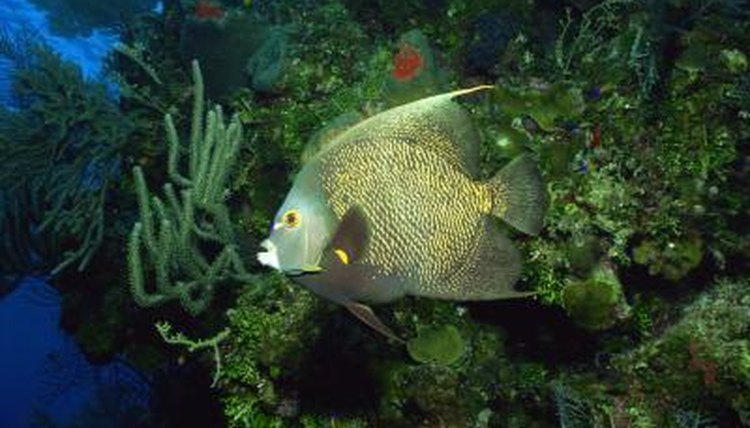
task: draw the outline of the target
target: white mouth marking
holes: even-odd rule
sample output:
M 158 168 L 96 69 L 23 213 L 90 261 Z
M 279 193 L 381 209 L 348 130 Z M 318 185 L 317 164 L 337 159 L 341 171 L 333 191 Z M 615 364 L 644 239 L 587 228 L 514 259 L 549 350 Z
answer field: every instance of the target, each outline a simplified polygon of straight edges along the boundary
M 279 270 L 280 268 L 278 256 L 276 247 L 274 245 L 270 240 L 266 239 L 260 245 L 268 251 L 257 253 L 257 259 L 262 265 L 269 266 L 275 269 Z

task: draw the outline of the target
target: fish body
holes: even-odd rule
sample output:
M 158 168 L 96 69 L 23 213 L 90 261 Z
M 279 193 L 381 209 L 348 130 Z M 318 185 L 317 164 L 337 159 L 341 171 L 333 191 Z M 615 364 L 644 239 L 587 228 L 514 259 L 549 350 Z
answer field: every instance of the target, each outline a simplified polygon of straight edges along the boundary
M 541 175 L 528 157 L 517 158 L 486 183 L 477 179 L 479 137 L 467 113 L 450 98 L 487 87 L 479 87 L 431 97 L 388 110 L 362 122 L 339 135 L 321 149 L 301 170 L 275 219 L 271 236 L 263 244 L 268 251 L 258 254 L 261 262 L 293 275 L 294 279 L 321 295 L 346 306 L 358 317 L 385 334 L 394 337 L 364 303 L 384 303 L 409 295 L 458 300 L 483 300 L 523 295 L 512 288 L 521 271 L 520 256 L 508 238 L 502 234 L 492 217 L 499 217 L 524 232 L 535 234 L 541 228 L 546 202 Z

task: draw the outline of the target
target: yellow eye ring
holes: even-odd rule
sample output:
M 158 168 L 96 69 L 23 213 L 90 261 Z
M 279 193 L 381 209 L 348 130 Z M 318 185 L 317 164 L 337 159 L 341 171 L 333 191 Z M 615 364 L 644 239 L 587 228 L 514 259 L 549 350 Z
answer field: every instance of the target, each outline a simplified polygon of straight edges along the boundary
M 294 228 L 298 227 L 301 223 L 302 218 L 300 213 L 296 210 L 288 210 L 282 217 L 282 222 L 286 228 Z

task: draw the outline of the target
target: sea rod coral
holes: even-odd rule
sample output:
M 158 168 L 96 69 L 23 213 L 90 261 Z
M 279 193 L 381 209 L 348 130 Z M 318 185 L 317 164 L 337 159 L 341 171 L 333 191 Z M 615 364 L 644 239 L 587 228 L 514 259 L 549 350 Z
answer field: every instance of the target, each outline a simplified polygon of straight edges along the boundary
M 194 61 L 192 67 L 194 83 L 194 100 L 187 177 L 178 171 L 180 143 L 171 115 L 165 115 L 165 126 L 169 145 L 168 172 L 172 183 L 166 183 L 163 188 L 166 201 L 156 196 L 150 196 L 142 169 L 138 165 L 133 169 L 140 211 L 140 220 L 134 224 L 128 243 L 128 264 L 132 291 L 138 305 L 149 307 L 177 299 L 190 314 L 198 314 L 208 306 L 213 296 L 215 285 L 229 278 L 239 281 L 248 281 L 251 277 L 247 272 L 239 256 L 227 207 L 223 202 L 227 193 L 226 181 L 243 138 L 241 126 L 236 116 L 226 125 L 219 106 L 208 112 L 203 120 L 204 101 L 203 82 L 198 63 Z M 142 254 L 144 248 L 155 271 L 153 288 L 147 284 Z M 220 247 L 210 258 L 201 250 L 207 246 Z

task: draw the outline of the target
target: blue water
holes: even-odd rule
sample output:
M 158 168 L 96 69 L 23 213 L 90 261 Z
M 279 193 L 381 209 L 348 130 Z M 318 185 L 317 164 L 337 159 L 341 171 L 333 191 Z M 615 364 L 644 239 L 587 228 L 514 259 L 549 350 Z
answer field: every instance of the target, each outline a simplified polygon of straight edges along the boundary
M 103 62 L 107 54 L 119 39 L 117 35 L 108 29 L 101 29 L 93 31 L 90 36 L 62 37 L 53 34 L 48 23 L 46 12 L 40 10 L 26 0 L 1 0 L 0 5 L 0 29 L 12 37 L 21 34 L 30 34 L 44 42 L 64 58 L 78 65 L 86 78 L 94 79 L 102 77 Z M 11 87 L 12 75 L 14 68 L 14 63 L 6 58 L 0 56 L 0 106 L 11 107 L 15 105 L 12 95 Z
M 102 68 L 102 62 L 107 53 L 118 39 L 117 35 L 108 29 L 95 30 L 89 37 L 76 37 L 64 38 L 52 34 L 44 11 L 38 9 L 25 0 L 1 0 L 0 5 L 0 25 L 12 33 L 31 30 L 36 33 L 64 58 L 78 64 L 86 77 L 92 78 L 100 75 Z M 0 65 L 0 73 L 4 72 Z
M 130 412 L 146 414 L 150 395 L 148 383 L 138 373 L 119 359 L 106 365 L 96 366 L 89 364 L 73 340 L 59 326 L 61 307 L 60 295 L 44 278 L 26 277 L 12 293 L 0 299 L 0 428 L 26 428 L 32 426 L 131 426 Z M 24 0 L 1 0 L 0 5 L 0 27 L 10 35 L 35 34 L 64 58 L 78 64 L 86 78 L 95 79 L 101 77 L 103 61 L 108 52 L 118 40 L 117 35 L 108 30 L 96 30 L 90 36 L 65 38 L 51 34 L 45 13 Z M 11 85 L 14 62 L 0 56 L 0 105 L 12 106 Z
M 150 397 L 148 384 L 136 371 L 120 361 L 98 366 L 90 365 L 73 340 L 59 328 L 61 301 L 59 293 L 42 278 L 28 277 L 23 279 L 17 288 L 0 302 L 0 349 L 2 353 L 0 368 L 0 428 L 25 428 L 41 421 L 52 421 L 57 426 L 72 426 L 76 423 L 91 427 L 126 426 L 123 422 L 133 409 L 140 409 L 140 414 L 146 414 Z

